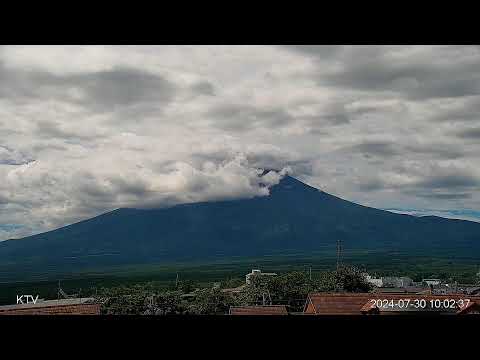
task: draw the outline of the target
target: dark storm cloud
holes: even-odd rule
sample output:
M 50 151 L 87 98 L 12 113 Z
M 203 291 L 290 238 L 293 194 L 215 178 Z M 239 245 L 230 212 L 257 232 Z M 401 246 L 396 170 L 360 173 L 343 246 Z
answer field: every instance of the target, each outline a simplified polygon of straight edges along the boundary
M 175 87 L 167 80 L 159 76 L 138 70 L 123 68 L 113 69 L 115 70 L 86 74 L 72 76 L 66 79 L 66 83 L 79 87 L 87 92 L 87 99 L 80 101 L 85 104 L 88 103 L 100 109 L 110 109 L 117 106 L 126 106 L 142 102 L 152 102 L 167 103 L 171 101 L 175 92 Z
M 285 110 L 280 108 L 266 109 L 257 108 L 249 105 L 230 104 L 226 104 L 217 107 L 207 112 L 207 117 L 215 120 L 215 124 L 221 129 L 243 131 L 258 127 L 280 127 L 286 125 L 294 120 Z
M 476 96 L 474 97 L 469 97 L 452 108 L 445 109 L 439 112 L 431 118 L 432 121 L 447 122 L 472 122 L 480 120 L 480 96 Z
M 14 98 L 31 97 L 35 96 L 36 91 L 34 86 L 36 76 L 32 72 L 28 71 L 24 71 L 12 70 L 6 68 L 0 59 L 0 99 L 5 98 Z
M 454 122 L 472 122 L 480 120 L 480 96 L 476 96 L 474 97 L 469 97 L 455 106 L 450 107 L 446 109 L 443 109 L 433 116 L 430 120 L 432 121 L 447 122 L 447 121 Z
M 345 103 L 341 102 L 332 102 L 326 106 L 322 112 L 317 115 L 316 119 L 321 121 L 325 121 L 330 124 L 335 125 L 348 124 L 350 120 L 355 114 L 346 110 Z M 314 118 L 312 118 L 310 122 L 315 124 Z
M 380 61 L 375 61 L 362 64 L 352 64 L 344 69 L 325 76 L 319 83 L 331 86 L 345 87 L 351 89 L 374 91 L 399 92 L 405 97 L 411 99 L 420 99 L 450 97 L 460 97 L 470 95 L 475 95 L 480 93 L 480 77 L 476 75 L 471 76 L 470 71 L 478 73 L 480 70 L 480 65 L 476 68 L 465 69 L 464 73 L 456 70 L 456 74 L 445 74 L 449 69 L 444 69 L 418 65 L 398 66 Z
M 299 118 L 312 127 L 312 131 L 317 130 L 325 126 L 349 125 L 356 121 L 360 121 L 366 119 L 370 116 L 375 116 L 388 114 L 388 116 L 394 116 L 400 114 L 405 115 L 407 111 L 406 107 L 403 103 L 383 104 L 355 104 L 355 98 L 350 99 L 338 99 L 329 101 L 322 103 L 322 108 L 316 115 L 303 116 Z
M 52 138 L 63 139 L 68 142 L 72 143 L 83 140 L 85 141 L 90 140 L 97 139 L 103 136 L 94 130 L 96 129 L 91 129 L 92 131 L 87 134 L 84 134 L 63 129 L 59 123 L 52 121 L 38 121 L 36 124 L 36 132 L 41 138 L 48 139 L 54 139 Z M 58 146 L 53 145 L 49 146 L 43 146 L 46 148 L 51 148 L 62 149 Z
M 403 151 L 405 151 L 405 155 L 409 154 L 410 155 L 415 154 L 422 155 L 426 155 L 430 158 L 441 159 L 457 159 L 461 158 L 465 156 L 465 151 L 457 145 L 445 144 L 435 144 L 413 145 L 407 145 L 403 147 Z
M 201 95 L 214 96 L 215 94 L 215 90 L 214 85 L 207 81 L 201 81 L 203 82 L 199 82 L 192 86 L 192 90 L 197 94 Z
M 286 47 L 319 60 L 333 58 L 338 66 L 335 66 L 334 70 L 325 69 L 323 62 L 318 62 L 319 69 L 316 78 L 318 83 L 323 86 L 342 88 L 370 92 L 395 92 L 406 98 L 415 100 L 432 98 L 459 97 L 480 94 L 480 51 L 474 47 L 457 48 L 453 47 L 446 51 L 469 51 L 471 58 L 468 62 L 459 65 L 454 57 L 451 62 L 441 63 L 426 61 L 413 53 L 407 62 L 403 60 L 397 61 L 389 56 L 392 51 L 392 47 L 372 46 L 355 46 L 346 48 L 333 46 L 306 46 Z
M 113 177 L 108 180 L 113 187 L 113 192 L 117 194 L 123 194 L 134 195 L 138 197 L 142 197 L 148 194 L 148 187 L 146 183 L 142 181 L 133 179 L 128 179 L 120 177 Z
M 410 168 L 400 165 L 392 167 L 390 172 L 385 175 L 381 173 L 361 172 L 361 176 L 351 183 L 361 191 L 378 191 L 387 189 L 402 193 L 411 196 L 427 197 L 447 200 L 449 196 L 452 200 L 455 194 L 463 194 L 458 197 L 467 198 L 471 197 L 474 192 L 480 189 L 480 177 L 476 174 L 468 170 L 451 167 L 426 166 L 421 169 L 415 167 Z M 399 183 L 398 179 L 403 179 Z
M 105 179 L 97 178 L 94 174 L 87 172 L 79 172 L 75 175 L 78 181 L 75 185 L 75 191 L 82 194 L 83 200 L 88 200 L 87 203 L 92 202 L 99 204 L 114 204 L 118 199 L 118 195 L 124 195 L 133 196 L 137 198 L 142 198 L 148 194 L 148 187 L 146 183 L 140 179 L 128 178 L 120 176 L 114 176 L 103 178 Z
M 372 156 L 381 157 L 392 157 L 399 154 L 401 152 L 393 144 L 386 142 L 365 142 L 349 147 L 343 148 L 342 151 L 354 153 L 360 153 L 368 157 Z
M 414 195 L 420 197 L 429 199 L 440 200 L 464 200 L 469 199 L 473 196 L 469 193 L 437 193 L 433 192 L 431 193 L 415 192 Z
M 457 72 L 456 77 L 452 82 L 452 74 L 444 75 L 449 69 L 435 69 L 431 67 L 423 66 L 409 66 L 396 68 L 378 61 L 377 63 L 370 63 L 354 65 L 350 68 L 332 74 L 326 75 L 324 79 L 318 81 L 322 84 L 332 86 L 345 87 L 351 89 L 370 91 L 400 92 L 406 98 L 418 100 L 420 99 L 450 97 L 459 97 L 480 94 L 480 77 L 477 75 L 470 76 L 468 69 L 463 72 Z M 480 70 L 480 68 L 470 70 L 478 73 Z
M 176 87 L 163 77 L 136 69 L 118 67 L 111 70 L 82 74 L 68 74 L 60 76 L 42 71 L 24 70 L 16 70 L 6 69 L 0 62 L 0 98 L 8 98 L 13 100 L 44 99 L 54 98 L 78 104 L 95 111 L 107 111 L 143 102 L 154 102 L 158 104 L 166 104 L 172 100 L 176 91 Z
M 10 202 L 10 200 L 6 197 L 0 194 L 0 205 L 5 204 L 11 203 Z
M 372 192 L 381 190 L 385 188 L 385 184 L 379 179 L 368 179 L 360 182 L 357 187 L 361 191 Z
M 415 184 L 419 187 L 428 188 L 446 188 L 450 189 L 459 188 L 471 188 L 480 186 L 480 179 L 475 176 L 471 174 L 459 172 L 455 174 L 433 175 Z
M 430 159 L 458 159 L 465 156 L 465 151 L 457 146 L 450 144 L 440 144 L 436 143 L 428 144 L 412 144 L 404 145 L 400 143 L 380 142 L 365 142 L 339 149 L 339 152 L 354 154 L 356 153 L 364 155 L 367 159 L 378 158 L 391 158 L 400 155 L 407 158 L 418 157 L 420 154 Z M 377 163 L 381 165 L 384 163 Z
M 418 100 L 420 99 L 450 97 L 458 97 L 480 94 L 480 53 L 478 53 L 478 61 L 459 66 L 455 63 L 438 65 L 419 61 L 412 57 L 411 61 L 403 63 L 394 61 L 388 58 L 381 47 L 375 48 L 357 49 L 353 48 L 350 54 L 344 58 L 341 69 L 327 75 L 318 81 L 331 86 L 346 87 L 352 89 L 371 91 L 399 92 L 405 97 Z
M 480 128 L 471 128 L 473 129 L 469 129 L 461 131 L 456 134 L 459 138 L 465 139 L 478 140 L 480 139 Z

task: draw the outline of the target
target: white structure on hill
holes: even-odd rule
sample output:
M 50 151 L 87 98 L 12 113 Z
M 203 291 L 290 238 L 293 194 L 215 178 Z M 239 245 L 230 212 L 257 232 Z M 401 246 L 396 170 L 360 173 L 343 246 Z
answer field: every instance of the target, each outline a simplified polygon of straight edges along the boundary
M 375 278 L 371 276 L 368 274 L 367 273 L 365 277 L 367 282 L 377 287 L 381 287 L 383 286 L 383 282 L 382 278 Z
M 246 283 L 247 285 L 251 284 L 251 278 L 255 276 L 275 276 L 278 274 L 274 273 L 262 273 L 261 270 L 257 269 L 253 269 L 251 273 L 247 274 L 246 275 Z
M 377 287 L 403 288 L 414 285 L 413 284 L 413 280 L 411 278 L 407 277 L 383 277 L 377 278 L 373 277 L 368 274 L 364 274 L 367 282 Z
M 441 280 L 439 279 L 424 279 L 423 278 L 422 283 L 424 283 L 428 286 L 437 286 L 441 284 Z

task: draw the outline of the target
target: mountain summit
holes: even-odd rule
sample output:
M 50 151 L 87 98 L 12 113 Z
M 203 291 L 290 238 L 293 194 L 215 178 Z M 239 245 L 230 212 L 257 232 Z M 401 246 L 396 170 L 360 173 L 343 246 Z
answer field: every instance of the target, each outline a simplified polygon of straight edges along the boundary
M 293 254 L 315 252 L 334 247 L 338 238 L 350 249 L 436 253 L 467 254 L 480 250 L 480 223 L 434 217 L 417 217 L 393 213 L 363 206 L 341 199 L 309 186 L 290 176 L 285 176 L 279 183 L 271 188 L 270 195 L 246 199 L 176 205 L 170 208 L 141 210 L 137 209 L 120 209 L 52 231 L 16 240 L 0 242 L 0 264 L 27 266 L 32 269 L 49 266 L 73 269 L 77 266 L 96 266 L 125 264 L 156 263 L 181 260 L 205 260 L 216 257 L 243 256 L 248 257 L 276 254 Z

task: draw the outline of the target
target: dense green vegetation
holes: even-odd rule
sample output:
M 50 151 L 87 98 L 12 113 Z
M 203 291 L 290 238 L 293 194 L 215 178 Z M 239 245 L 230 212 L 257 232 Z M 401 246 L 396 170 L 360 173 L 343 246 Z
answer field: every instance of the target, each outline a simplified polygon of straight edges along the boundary
M 130 287 L 123 286 L 106 289 L 102 288 L 99 293 L 95 296 L 102 305 L 102 313 L 122 315 L 135 314 L 158 315 L 181 314 L 195 314 L 199 315 L 218 314 L 227 314 L 231 306 L 248 305 L 286 305 L 290 312 L 301 312 L 305 303 L 308 293 L 318 291 L 368 292 L 372 287 L 367 283 L 359 270 L 351 267 L 343 267 L 336 271 L 328 271 L 322 272 L 313 277 L 304 272 L 291 272 L 272 277 L 254 277 L 250 285 L 245 285 L 239 292 L 233 293 L 224 289 L 234 283 L 242 283 L 241 279 L 230 279 L 217 286 L 197 287 L 192 291 L 189 283 L 177 283 L 175 288 L 159 289 L 149 282 L 141 286 L 137 284 Z
M 61 280 L 61 286 L 67 293 L 88 296 L 97 293 L 103 288 L 116 288 L 138 286 L 149 286 L 159 291 L 166 289 L 175 289 L 177 274 L 181 285 L 187 293 L 195 287 L 211 287 L 214 282 L 221 282 L 222 287 L 233 288 L 244 282 L 244 276 L 254 268 L 259 268 L 263 271 L 280 273 L 299 272 L 308 273 L 311 267 L 313 277 L 318 277 L 321 273 L 335 268 L 336 257 L 334 252 L 320 258 L 317 254 L 306 255 L 284 256 L 243 259 L 244 258 L 225 259 L 209 263 L 176 263 L 160 265 L 129 265 L 104 268 L 92 268 L 85 272 L 53 274 L 29 281 L 0 283 L 0 305 L 15 303 L 17 294 L 38 294 L 40 298 L 57 299 L 58 280 Z M 369 273 L 384 276 L 408 276 L 419 282 L 422 278 L 437 277 L 447 280 L 452 279 L 462 283 L 475 283 L 479 264 L 475 259 L 466 257 L 450 258 L 414 257 L 403 254 L 372 252 L 344 251 L 343 261 Z

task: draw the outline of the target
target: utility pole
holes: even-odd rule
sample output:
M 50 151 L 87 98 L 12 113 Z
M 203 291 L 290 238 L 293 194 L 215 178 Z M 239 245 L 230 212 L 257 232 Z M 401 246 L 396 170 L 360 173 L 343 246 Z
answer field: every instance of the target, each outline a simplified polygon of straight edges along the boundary
M 178 286 L 178 278 L 179 280 L 178 271 L 176 274 L 176 286 L 175 286 L 177 290 Z
M 310 264 L 309 271 L 309 278 L 311 282 L 312 279 L 312 268 Z
M 341 240 L 337 240 L 337 257 L 336 270 L 338 271 L 341 265 L 342 246 Z

